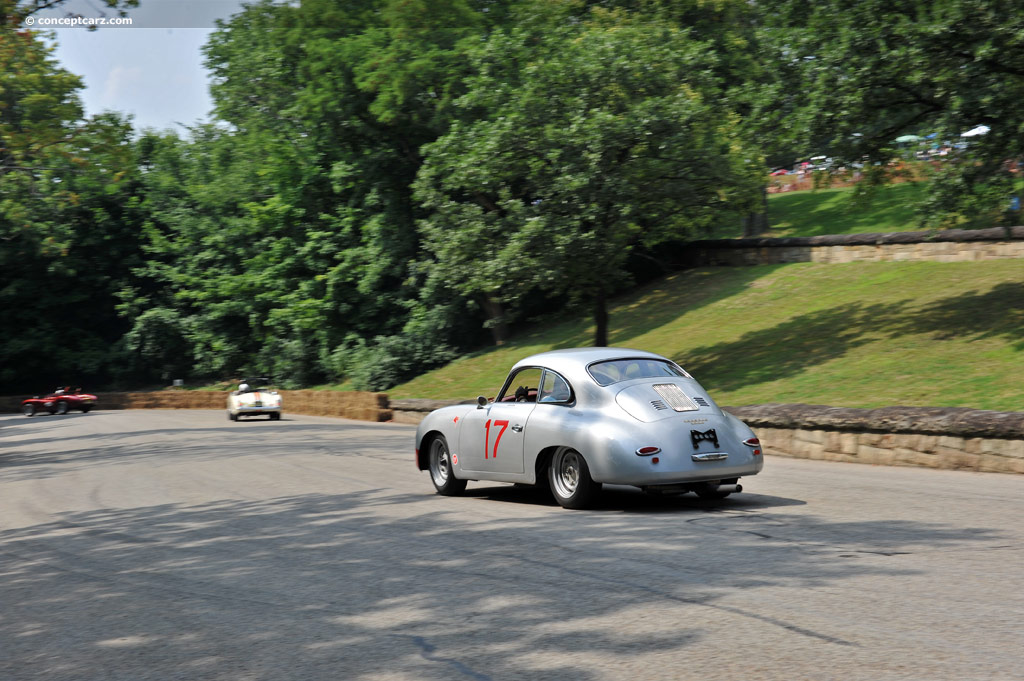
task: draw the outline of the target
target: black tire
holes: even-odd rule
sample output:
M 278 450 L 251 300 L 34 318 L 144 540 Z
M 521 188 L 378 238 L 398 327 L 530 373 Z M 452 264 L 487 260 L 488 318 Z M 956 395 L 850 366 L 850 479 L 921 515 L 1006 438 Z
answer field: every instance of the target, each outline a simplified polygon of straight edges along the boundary
M 581 509 L 589 507 L 601 491 L 602 485 L 594 481 L 590 475 L 586 461 L 580 453 L 568 447 L 559 447 L 552 456 L 548 471 L 548 478 L 551 493 L 560 506 L 570 509 Z
M 67 414 L 69 410 L 67 402 L 63 400 L 56 402 L 55 408 L 53 413 L 57 415 L 63 415 Z
M 37 411 L 35 405 L 31 404 L 25 404 L 22 408 L 23 414 L 27 417 L 31 417 L 35 415 Z
M 732 492 L 724 492 L 719 490 L 719 485 L 716 483 L 704 483 L 694 488 L 694 492 L 702 499 L 709 500 L 720 500 L 729 496 Z
M 238 418 L 237 414 L 234 414 L 229 411 L 228 414 L 228 419 L 233 422 L 237 421 L 239 419 Z
M 92 408 L 91 404 L 87 406 L 82 406 L 81 410 L 83 414 L 88 413 Z
M 270 414 L 270 420 L 277 421 L 281 420 L 281 413 L 277 412 L 273 412 L 271 413 Z
M 446 496 L 458 496 L 466 489 L 467 481 L 456 478 L 454 474 L 450 451 L 446 440 L 443 435 L 437 435 L 430 443 L 428 451 L 428 466 L 432 481 L 438 494 Z

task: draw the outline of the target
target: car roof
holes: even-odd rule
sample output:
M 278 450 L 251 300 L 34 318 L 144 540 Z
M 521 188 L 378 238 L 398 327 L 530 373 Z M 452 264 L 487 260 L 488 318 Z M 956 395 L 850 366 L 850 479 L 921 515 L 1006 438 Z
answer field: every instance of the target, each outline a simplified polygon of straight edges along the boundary
M 525 366 L 543 366 L 561 373 L 573 373 L 583 370 L 591 363 L 602 361 L 631 358 L 647 358 L 671 361 L 664 357 L 647 351 L 628 348 L 610 347 L 585 347 L 554 350 L 529 356 L 516 363 L 513 369 Z

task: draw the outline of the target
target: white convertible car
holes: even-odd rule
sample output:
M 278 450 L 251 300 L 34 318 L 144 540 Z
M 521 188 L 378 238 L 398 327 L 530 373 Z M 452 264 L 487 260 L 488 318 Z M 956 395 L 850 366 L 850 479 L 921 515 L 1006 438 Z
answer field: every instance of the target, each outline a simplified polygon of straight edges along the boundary
M 266 378 L 243 379 L 237 391 L 230 392 L 227 403 L 228 418 L 233 421 L 238 421 L 242 416 L 268 415 L 271 420 L 280 420 L 282 412 L 282 403 L 280 394 L 269 387 L 270 380 Z
M 470 479 L 548 486 L 558 503 L 567 508 L 583 508 L 593 502 L 603 483 L 630 485 L 657 493 L 683 493 L 692 491 L 704 498 L 719 499 L 742 490 L 738 478 L 759 473 L 764 465 L 760 440 L 743 422 L 720 409 L 697 381 L 671 360 L 649 352 L 619 348 L 583 348 L 551 351 L 527 357 L 515 365 L 494 401 L 479 396 L 476 404 L 449 406 L 431 412 L 420 424 L 416 434 L 416 460 L 419 470 L 428 470 L 437 492 L 447 496 L 461 493 Z

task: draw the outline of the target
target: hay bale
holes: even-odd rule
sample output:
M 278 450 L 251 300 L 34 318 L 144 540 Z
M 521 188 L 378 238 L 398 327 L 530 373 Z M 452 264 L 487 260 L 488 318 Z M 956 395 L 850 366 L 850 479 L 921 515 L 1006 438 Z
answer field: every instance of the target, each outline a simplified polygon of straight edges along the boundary
M 298 414 L 338 417 L 376 422 L 389 421 L 393 416 L 386 393 L 299 390 L 282 390 L 283 411 Z M 229 391 L 200 391 L 166 390 L 153 392 L 113 392 L 97 393 L 96 409 L 226 409 Z M 19 412 L 22 400 L 28 396 L 0 396 L 0 411 Z

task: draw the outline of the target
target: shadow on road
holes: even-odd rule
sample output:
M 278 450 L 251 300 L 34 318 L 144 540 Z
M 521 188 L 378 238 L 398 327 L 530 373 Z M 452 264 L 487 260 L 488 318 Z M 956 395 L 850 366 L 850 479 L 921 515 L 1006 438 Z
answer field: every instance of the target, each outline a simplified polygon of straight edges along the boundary
M 712 501 L 702 499 L 693 494 L 679 495 L 658 495 L 648 494 L 634 487 L 615 485 L 604 485 L 600 497 L 588 513 L 613 512 L 646 513 L 668 513 L 697 510 L 751 510 L 785 506 L 805 505 L 803 501 L 772 496 L 751 494 L 746 492 L 734 495 L 722 500 Z M 529 486 L 501 485 L 484 487 L 469 487 L 463 496 L 501 503 L 559 507 L 549 493 Z
M 594 679 L 587 664 L 626 669 L 640 659 L 683 659 L 692 646 L 722 646 L 709 632 L 721 625 L 775 627 L 825 650 L 857 648 L 842 632 L 766 615 L 722 596 L 738 590 L 826 588 L 866 574 L 899 578 L 914 572 L 900 565 L 898 552 L 968 547 L 995 538 L 984 528 L 957 529 L 939 522 L 847 522 L 808 515 L 772 515 L 767 509 L 802 502 L 760 495 L 743 495 L 712 507 L 688 497 L 657 499 L 612 488 L 600 511 L 515 513 L 513 504 L 538 503 L 529 489 L 483 488 L 462 499 L 375 490 L 350 493 L 99 510 L 64 514 L 59 521 L 0 532 L 2 562 L 0 640 L 12 679 L 108 678 L 100 670 L 122 670 L 109 678 L 188 678 L 278 681 L 285 679 L 360 679 L 393 672 L 397 678 L 470 679 Z M 480 513 L 482 501 L 508 506 L 507 517 Z M 856 562 L 844 557 L 869 552 L 877 560 Z

